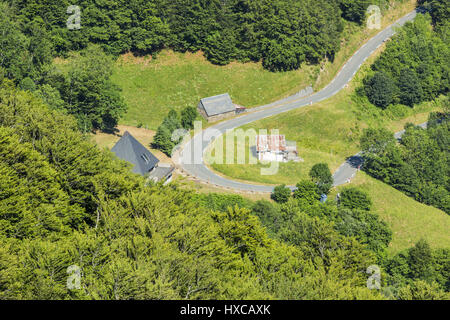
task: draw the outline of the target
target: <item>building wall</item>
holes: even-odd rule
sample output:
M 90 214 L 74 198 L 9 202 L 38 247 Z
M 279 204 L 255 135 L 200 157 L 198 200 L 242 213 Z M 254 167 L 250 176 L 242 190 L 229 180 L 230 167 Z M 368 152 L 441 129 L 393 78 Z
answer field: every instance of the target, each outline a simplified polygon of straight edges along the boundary
M 208 122 L 215 122 L 232 117 L 236 114 L 235 111 L 232 111 L 225 113 L 217 115 L 216 115 L 209 117 L 206 118 Z
M 259 152 L 258 155 L 258 160 L 261 161 L 271 161 L 282 162 L 284 161 L 284 157 L 283 153 L 269 152 Z
M 197 107 L 198 110 L 201 115 L 202 115 L 207 121 L 208 117 L 205 111 L 201 102 L 200 102 Z
M 202 107 L 201 108 L 199 105 L 198 110 L 203 117 L 209 122 L 215 122 L 232 117 L 237 113 L 234 111 L 232 111 L 225 113 L 209 117 L 207 115 L 205 111 Z

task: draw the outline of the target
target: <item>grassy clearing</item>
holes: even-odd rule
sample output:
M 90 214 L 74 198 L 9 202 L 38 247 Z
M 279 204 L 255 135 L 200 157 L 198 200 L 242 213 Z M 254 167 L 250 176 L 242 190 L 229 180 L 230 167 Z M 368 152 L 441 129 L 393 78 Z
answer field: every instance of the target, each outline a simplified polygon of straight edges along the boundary
M 427 120 L 429 112 L 441 109 L 439 101 L 435 102 L 427 102 L 412 108 L 399 105 L 382 110 L 359 98 L 354 94 L 355 90 L 361 83 L 371 64 L 384 47 L 380 47 L 376 54 L 367 60 L 348 87 L 333 97 L 317 104 L 288 112 L 252 123 L 243 127 L 244 130 L 253 129 L 257 131 L 264 129 L 269 130 L 278 129 L 280 133 L 285 135 L 287 140 L 296 141 L 299 154 L 305 162 L 293 163 L 281 163 L 277 174 L 269 176 L 260 175 L 260 169 L 269 165 L 255 164 L 248 160 L 243 164 L 220 164 L 212 162 L 210 157 L 206 159 L 212 169 L 221 174 L 235 179 L 267 184 L 295 184 L 301 179 L 307 177 L 310 169 L 315 163 L 322 162 L 327 163 L 332 171 L 336 170 L 347 158 L 359 151 L 359 139 L 364 128 L 371 127 L 384 127 L 394 132 L 400 131 L 407 122 L 419 124 Z M 246 144 L 247 150 L 255 146 L 255 141 Z M 218 148 L 214 144 L 212 148 Z
M 362 172 L 360 172 L 353 181 L 352 184 L 361 188 L 369 194 L 373 202 L 373 206 L 372 211 L 380 216 L 390 227 L 393 232 L 393 239 L 388 248 L 389 252 L 393 254 L 410 247 L 422 238 L 427 240 L 432 247 L 437 248 L 450 248 L 450 216 L 444 212 L 436 208 L 422 204 L 407 196 L 401 192 L 369 176 Z M 343 189 L 340 186 L 338 190 Z
M 183 54 L 167 50 L 163 50 L 156 60 L 148 60 L 136 59 L 129 55 L 123 56 L 117 62 L 112 80 L 123 89 L 123 95 L 130 109 L 120 123 L 135 126 L 141 123 L 154 131 L 171 108 L 179 110 L 186 106 L 196 106 L 201 98 L 228 92 L 235 103 L 248 107 L 257 106 L 296 92 L 313 83 L 314 77 L 314 71 L 318 66 L 305 66 L 300 70 L 282 73 L 273 73 L 263 69 L 261 63 L 232 63 L 226 66 L 217 66 L 208 62 L 200 52 L 195 54 L 187 53 Z
M 378 32 L 378 30 L 369 30 L 351 23 L 347 23 L 343 34 L 341 50 L 337 54 L 333 62 L 325 62 L 321 65 L 312 66 L 305 64 L 297 71 L 275 73 L 264 70 L 261 63 L 242 63 L 234 62 L 226 66 L 217 66 L 210 63 L 206 60 L 201 52 L 195 53 L 178 53 L 168 50 L 162 51 L 155 60 L 150 57 L 133 57 L 130 53 L 119 58 L 116 64 L 113 77 L 113 81 L 123 89 L 123 95 L 129 107 L 127 114 L 122 118 L 121 124 L 133 126 L 140 124 L 149 129 L 155 130 L 170 108 L 180 109 L 186 106 L 196 106 L 201 98 L 226 92 L 230 93 L 235 103 L 248 107 L 253 107 L 266 104 L 295 93 L 311 84 L 317 90 L 329 83 L 347 60 L 363 43 Z M 383 15 L 382 22 L 383 27 L 387 26 L 414 8 L 415 0 L 405 0 L 404 3 L 396 3 Z

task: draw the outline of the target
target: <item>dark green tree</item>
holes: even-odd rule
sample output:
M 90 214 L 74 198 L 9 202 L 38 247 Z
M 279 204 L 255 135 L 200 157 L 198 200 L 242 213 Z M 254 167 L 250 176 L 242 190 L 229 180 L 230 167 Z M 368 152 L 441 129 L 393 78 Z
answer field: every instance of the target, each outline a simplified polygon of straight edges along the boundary
M 206 38 L 205 49 L 205 54 L 209 61 L 215 64 L 221 65 L 225 65 L 231 62 L 231 60 L 235 57 L 236 45 L 236 41 L 234 37 L 228 32 L 221 32 L 223 33 L 217 31 Z
M 328 194 L 333 184 L 333 177 L 327 163 L 320 163 L 319 164 L 315 164 L 311 169 L 309 173 L 309 175 L 311 179 L 317 186 L 319 195 L 326 194 Z
M 320 199 L 319 188 L 317 184 L 309 180 L 301 180 L 298 184 L 297 182 L 296 188 L 293 195 L 296 199 L 302 200 L 309 204 L 313 204 L 319 200 Z
M 368 128 L 363 131 L 363 134 L 360 140 L 360 145 L 364 153 L 369 154 L 373 154 L 378 155 L 383 154 L 388 146 L 395 144 L 395 139 L 393 133 L 387 130 L 382 128 L 378 129 Z
M 156 133 L 153 139 L 152 146 L 154 148 L 160 150 L 166 154 L 166 155 L 171 156 L 172 154 L 173 149 L 175 145 L 173 141 L 172 140 L 172 133 L 166 125 L 162 124 L 158 128 Z
M 423 91 L 419 79 L 414 71 L 409 69 L 405 69 L 401 72 L 398 84 L 400 102 L 411 107 L 421 102 L 423 98 Z
M 385 108 L 394 101 L 394 95 L 397 90 L 394 82 L 389 76 L 382 72 L 376 72 L 365 84 L 365 91 L 368 98 L 371 103 L 381 108 Z
M 61 84 L 62 90 L 61 96 L 65 102 L 69 113 L 74 115 L 79 121 L 80 128 L 83 132 L 87 132 L 93 129 L 99 129 L 107 131 L 113 130 L 121 116 L 126 110 L 126 105 L 120 94 L 120 88 L 112 82 L 110 78 L 112 73 L 112 59 L 104 53 L 100 47 L 96 46 L 90 46 L 79 55 L 73 55 L 70 60 L 69 69 L 65 82 Z
M 340 7 L 342 11 L 342 16 L 347 20 L 357 22 L 360 24 L 364 23 L 366 15 L 366 11 L 371 1 L 367 0 L 340 0 Z
M 6 3 L 0 2 L 0 66 L 4 71 L 4 76 L 19 82 L 24 78 L 30 75 L 33 67 L 31 54 L 28 50 L 30 41 L 22 32 L 16 18 L 14 17 L 12 8 L 9 7 Z
M 196 108 L 188 106 L 181 110 L 181 124 L 184 129 L 189 130 L 194 128 L 194 122 L 197 117 L 198 114 Z
M 348 187 L 343 189 L 340 193 L 340 205 L 344 208 L 362 210 L 369 211 L 372 205 L 372 201 L 367 193 L 357 188 L 353 187 Z
M 386 250 L 392 239 L 392 232 L 387 224 L 378 217 L 377 215 L 364 210 L 340 208 L 337 216 L 334 220 L 336 224 L 335 229 L 341 234 L 347 236 L 354 236 L 360 242 L 367 245 L 370 250 L 376 253 L 378 258 L 382 261 L 386 256 Z
M 292 193 L 290 189 L 283 184 L 274 188 L 274 190 L 271 195 L 271 199 L 279 203 L 284 203 L 288 201 Z
M 36 90 L 36 85 L 34 81 L 31 78 L 27 77 L 23 79 L 22 80 L 19 85 L 20 88 L 25 91 L 30 91 L 32 92 Z
M 430 279 L 433 275 L 434 271 L 432 266 L 433 262 L 432 252 L 430 247 L 426 240 L 421 239 L 413 247 L 409 249 L 409 260 L 410 270 L 412 278 L 425 280 Z

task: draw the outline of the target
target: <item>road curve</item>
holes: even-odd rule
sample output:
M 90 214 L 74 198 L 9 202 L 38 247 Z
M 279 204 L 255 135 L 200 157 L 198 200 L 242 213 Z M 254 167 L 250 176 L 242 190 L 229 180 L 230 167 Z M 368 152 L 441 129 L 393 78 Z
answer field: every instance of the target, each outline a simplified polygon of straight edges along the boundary
M 255 121 L 319 102 L 335 95 L 349 83 L 363 63 L 368 57 L 388 39 L 394 35 L 396 27 L 404 25 L 407 22 L 413 20 L 416 16 L 418 12 L 414 11 L 401 18 L 369 40 L 350 58 L 330 84 L 320 91 L 307 97 L 301 98 L 294 96 L 289 97 L 262 107 L 258 107 L 257 111 L 219 123 L 206 129 L 200 133 L 195 135 L 175 153 L 174 159 L 181 169 L 189 175 L 208 183 L 222 187 L 241 191 L 264 192 L 273 192 L 273 186 L 244 183 L 225 178 L 218 175 L 212 171 L 205 165 L 203 155 L 211 142 L 228 130 L 234 129 Z M 334 176 L 336 186 L 348 181 L 357 169 L 358 163 L 361 159 L 357 155 L 348 159 L 337 171 Z
M 338 186 L 347 183 L 355 176 L 357 172 L 359 167 L 363 164 L 363 159 L 360 152 L 350 157 L 346 161 L 346 162 L 341 165 L 334 174 L 333 177 L 334 181 L 333 186 Z M 402 130 L 402 131 L 395 133 L 394 136 L 397 140 L 400 140 L 406 130 Z M 418 126 L 425 129 L 428 123 L 427 122 L 419 125 Z

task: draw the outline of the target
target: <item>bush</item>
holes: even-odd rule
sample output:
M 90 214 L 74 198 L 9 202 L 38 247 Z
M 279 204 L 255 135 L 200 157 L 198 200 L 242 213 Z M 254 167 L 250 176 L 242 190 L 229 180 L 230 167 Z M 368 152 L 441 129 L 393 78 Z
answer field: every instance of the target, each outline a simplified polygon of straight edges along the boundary
M 360 145 L 364 153 L 371 154 L 379 155 L 384 153 L 387 147 L 395 143 L 394 133 L 382 128 L 378 129 L 368 128 L 363 131 L 363 134 L 360 140 Z
M 399 93 L 400 102 L 405 105 L 412 107 L 416 104 L 421 102 L 423 98 L 423 92 L 422 87 L 418 78 L 415 72 L 409 69 L 404 69 L 401 73 L 398 86 L 400 94 Z
M 152 147 L 161 151 L 167 155 L 170 156 L 172 155 L 172 152 L 175 145 L 172 141 L 171 137 L 172 135 L 170 130 L 164 125 L 160 125 L 158 128 L 151 145 Z
M 318 200 L 320 199 L 318 186 L 314 182 L 307 180 L 303 180 L 296 184 L 297 189 L 294 192 L 293 196 L 297 199 L 302 199 L 306 200 L 307 203 L 312 204 Z
M 394 98 L 394 94 L 396 90 L 395 84 L 391 78 L 383 72 L 377 72 L 373 77 L 369 79 L 365 85 L 365 91 L 368 98 L 371 103 L 375 105 L 384 109 L 393 102 Z
M 372 202 L 367 193 L 357 188 L 353 187 L 349 187 L 342 190 L 340 194 L 340 206 L 350 209 L 357 209 L 369 211 L 371 207 Z
M 34 82 L 31 78 L 27 77 L 20 82 L 20 88 L 25 91 L 30 91 L 32 92 L 36 90 L 36 86 Z
M 194 125 L 194 122 L 197 117 L 197 110 L 193 107 L 188 106 L 181 111 L 181 124 L 184 129 L 188 130 L 193 129 Z
M 291 190 L 283 184 L 284 185 L 282 185 L 275 187 L 273 192 L 271 195 L 271 199 L 279 203 L 284 203 L 288 201 L 290 196 L 291 196 Z
M 281 214 L 278 206 L 266 200 L 259 200 L 253 205 L 252 209 L 252 213 L 259 217 L 262 224 L 268 229 L 269 233 L 271 233 L 275 230 L 277 230 L 279 225 L 281 222 Z
M 315 164 L 311 169 L 309 173 L 309 175 L 314 183 L 316 183 L 316 184 L 318 188 L 318 194 L 320 195 L 324 194 L 328 194 L 333 184 L 333 177 L 329 168 L 327 164 L 325 163 L 318 163 L 320 164 Z
M 342 11 L 342 16 L 347 20 L 357 22 L 361 25 L 364 21 L 366 16 L 366 11 L 370 3 L 368 0 L 341 0 L 340 3 L 340 7 Z

